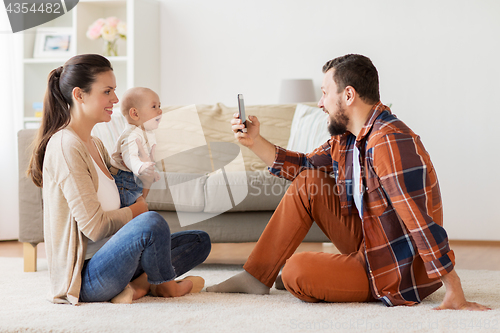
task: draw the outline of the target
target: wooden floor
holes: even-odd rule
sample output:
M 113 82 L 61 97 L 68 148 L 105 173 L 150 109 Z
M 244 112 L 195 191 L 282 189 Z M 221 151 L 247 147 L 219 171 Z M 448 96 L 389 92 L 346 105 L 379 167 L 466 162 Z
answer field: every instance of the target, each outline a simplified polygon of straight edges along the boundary
M 456 269 L 462 269 L 489 270 L 500 270 L 500 242 L 459 241 L 450 241 L 451 248 L 454 250 L 456 258 Z M 212 251 L 205 263 L 238 264 L 243 264 L 256 243 L 239 243 L 237 244 L 229 243 L 212 244 Z M 0 243 L 0 257 L 23 257 L 23 244 L 16 241 L 4 241 Z M 337 249 L 331 244 L 323 243 L 303 243 L 298 247 L 297 252 L 311 251 L 333 253 L 338 253 Z M 45 253 L 44 243 L 38 244 L 38 258 L 45 258 Z

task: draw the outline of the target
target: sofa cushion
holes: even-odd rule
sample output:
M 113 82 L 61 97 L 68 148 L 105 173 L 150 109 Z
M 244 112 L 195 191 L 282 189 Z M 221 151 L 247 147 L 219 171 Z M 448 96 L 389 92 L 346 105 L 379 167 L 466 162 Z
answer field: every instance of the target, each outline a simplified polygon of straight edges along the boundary
M 230 120 L 237 111 L 237 107 L 228 107 L 220 103 L 215 105 L 201 105 L 180 107 L 176 106 L 163 107 L 164 116 L 157 131 L 157 160 L 168 156 L 213 142 L 228 142 L 237 143 L 231 130 Z M 256 115 L 261 123 L 261 135 L 271 142 L 280 146 L 286 147 L 296 104 L 278 104 L 276 105 L 254 105 L 246 106 L 246 115 Z M 265 163 L 247 148 L 238 144 L 241 149 L 245 170 L 251 171 L 266 169 Z M 186 166 L 178 166 L 170 165 L 166 171 L 187 172 Z M 236 164 L 228 167 L 227 171 L 243 171 L 240 166 Z M 190 171 L 197 172 L 190 167 Z
M 328 116 L 322 109 L 308 105 L 302 104 L 298 104 L 295 111 L 291 127 L 290 137 L 288 142 L 287 149 L 300 152 L 308 153 L 319 147 L 331 138 L 327 124 Z
M 260 123 L 260 134 L 269 141 L 274 144 L 282 147 L 286 147 L 290 133 L 291 125 L 296 106 L 296 104 L 278 104 L 274 105 L 251 105 L 245 107 L 247 116 L 252 115 L 257 117 Z M 235 142 L 234 135 L 230 128 L 230 121 L 234 113 L 238 112 L 237 107 L 230 107 L 220 104 L 221 110 L 220 125 L 216 126 L 215 122 L 211 124 L 210 118 L 206 118 L 207 126 L 207 134 L 220 132 L 222 126 L 227 127 L 227 132 L 232 141 Z M 261 170 L 267 168 L 266 164 L 248 148 L 241 146 L 242 153 L 246 170 L 251 171 Z
M 251 211 L 274 211 L 291 182 L 287 180 L 273 176 L 266 170 L 261 171 L 233 172 L 226 172 L 226 178 L 221 171 L 211 175 L 207 180 L 205 187 L 205 207 L 204 211 L 208 213 L 213 213 Z M 234 199 L 231 203 L 230 193 Z M 234 202 L 235 206 L 231 206 Z
M 200 169 L 196 162 L 195 164 L 188 159 L 179 159 L 174 156 L 198 147 L 203 147 L 207 144 L 201 123 L 198 109 L 205 111 L 217 106 L 201 106 L 189 105 L 181 107 L 163 107 L 163 116 L 158 128 L 155 132 L 157 144 L 156 148 L 155 159 L 157 162 L 157 168 L 162 171 L 171 172 L 192 173 L 205 174 L 207 170 Z
M 31 178 L 27 177 L 26 173 L 30 160 L 33 147 L 32 144 L 37 134 L 38 130 L 32 129 L 25 129 L 18 132 L 18 165 L 19 171 L 18 175 L 19 179 L 19 241 L 35 244 L 43 242 L 43 218 L 42 195 L 42 189 L 35 186 Z

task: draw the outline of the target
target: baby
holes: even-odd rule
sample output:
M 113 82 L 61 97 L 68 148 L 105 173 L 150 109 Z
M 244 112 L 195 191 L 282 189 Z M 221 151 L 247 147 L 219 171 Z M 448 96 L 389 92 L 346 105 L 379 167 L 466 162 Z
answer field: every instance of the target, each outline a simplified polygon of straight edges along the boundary
M 112 166 L 111 170 L 120 194 L 121 207 L 126 207 L 132 205 L 142 194 L 145 198 L 150 189 L 143 189 L 142 183 L 138 177 L 145 175 L 154 176 L 154 181 L 159 181 L 159 175 L 154 169 L 155 164 L 153 155 L 156 142 L 155 135 L 153 130 L 157 129 L 162 117 L 162 113 L 159 97 L 155 92 L 150 89 L 141 87 L 136 87 L 128 90 L 123 94 L 122 101 L 121 110 L 128 123 L 117 142 L 115 151 L 112 155 L 111 162 Z

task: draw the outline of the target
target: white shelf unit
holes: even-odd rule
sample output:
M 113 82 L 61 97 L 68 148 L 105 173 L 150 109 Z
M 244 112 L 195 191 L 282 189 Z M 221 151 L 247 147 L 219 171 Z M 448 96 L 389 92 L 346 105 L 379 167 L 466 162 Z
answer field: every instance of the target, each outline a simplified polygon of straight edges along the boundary
M 55 19 L 40 26 L 25 31 L 23 36 L 23 73 L 21 82 L 23 94 L 23 122 L 20 127 L 32 127 L 40 118 L 35 117 L 35 110 L 32 103 L 42 103 L 47 85 L 47 78 L 50 71 L 64 64 L 71 57 L 45 58 L 33 58 L 36 33 L 36 29 L 40 27 L 71 28 L 73 35 L 72 41 L 75 45 L 76 54 L 94 53 L 102 54 L 104 40 L 91 40 L 86 37 L 87 28 L 97 19 L 115 16 L 127 23 L 127 40 L 120 39 L 117 43 L 119 57 L 108 57 L 113 67 L 117 82 L 117 94 L 119 99 L 126 89 L 135 86 L 143 86 L 148 87 L 160 94 L 160 37 L 159 2 L 155 0 L 80 0 L 76 7 L 71 11 Z

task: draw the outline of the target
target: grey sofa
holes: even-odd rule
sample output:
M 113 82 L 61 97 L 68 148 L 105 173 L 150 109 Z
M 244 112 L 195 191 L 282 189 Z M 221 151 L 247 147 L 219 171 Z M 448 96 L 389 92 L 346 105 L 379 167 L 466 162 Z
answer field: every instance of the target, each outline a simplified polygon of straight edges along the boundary
M 248 150 L 241 148 L 245 166 L 243 171 L 233 171 L 230 167 L 210 173 L 204 173 L 183 169 L 172 172 L 168 169 L 160 170 L 162 180 L 152 188 L 147 198 L 149 209 L 158 211 L 168 222 L 172 232 L 193 229 L 205 230 L 209 234 L 213 243 L 233 243 L 257 241 L 285 192 L 290 182 L 270 175 L 260 160 Z M 36 130 L 26 129 L 18 132 L 19 172 L 19 241 L 24 243 L 24 251 L 25 271 L 36 271 L 36 245 L 44 240 L 43 231 L 42 191 L 33 184 L 25 175 L 31 152 L 31 144 L 36 134 Z M 272 126 L 261 128 L 263 136 L 270 138 L 271 142 L 286 146 L 295 105 L 268 105 L 264 106 L 247 107 L 247 112 L 258 116 L 262 124 L 271 123 Z M 228 124 L 231 116 L 236 110 L 217 103 L 217 105 L 197 105 L 196 108 L 207 144 L 218 142 L 233 142 L 233 137 Z M 315 224 L 304 241 L 323 242 L 329 241 Z M 101 138 L 105 144 L 107 128 L 103 127 L 95 134 Z M 163 131 L 173 135 L 166 139 L 170 143 L 175 140 L 176 135 L 171 127 Z M 169 127 L 176 122 L 175 117 L 167 119 Z M 180 108 L 173 107 L 164 109 L 164 113 Z M 113 143 L 112 139 L 107 141 L 108 151 Z M 280 126 L 272 125 L 273 121 L 277 121 Z M 175 184 L 181 184 L 180 188 L 175 189 Z

